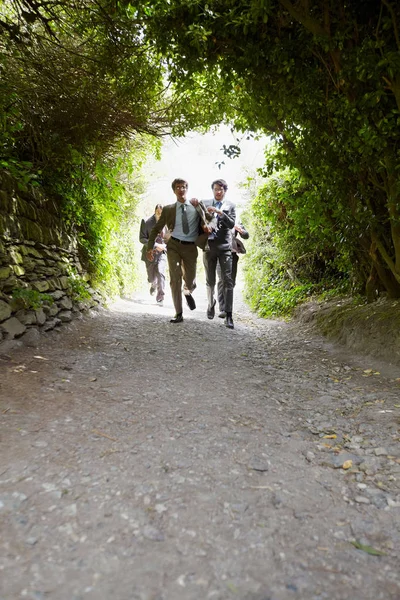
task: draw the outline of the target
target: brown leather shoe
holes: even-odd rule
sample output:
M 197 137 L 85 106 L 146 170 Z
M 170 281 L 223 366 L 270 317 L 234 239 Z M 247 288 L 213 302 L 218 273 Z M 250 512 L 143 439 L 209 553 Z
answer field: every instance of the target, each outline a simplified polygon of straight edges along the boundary
M 176 314 L 174 318 L 169 321 L 172 323 L 179 323 L 183 322 L 183 317 L 182 313 Z

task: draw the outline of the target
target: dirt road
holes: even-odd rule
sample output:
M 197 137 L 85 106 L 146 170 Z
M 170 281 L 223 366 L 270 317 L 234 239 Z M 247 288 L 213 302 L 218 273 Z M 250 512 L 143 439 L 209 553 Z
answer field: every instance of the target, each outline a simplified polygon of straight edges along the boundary
M 222 319 L 207 320 L 203 303 L 178 326 L 168 323 L 173 307 L 157 308 L 150 297 L 138 296 L 134 301 L 125 300 L 91 318 L 49 333 L 37 349 L 24 348 L 0 358 L 1 432 L 0 505 L 0 599 L 5 600 L 236 600 L 400 600 L 400 374 L 349 355 L 317 338 L 310 338 L 290 324 L 255 319 L 238 301 L 234 332 L 224 328 Z

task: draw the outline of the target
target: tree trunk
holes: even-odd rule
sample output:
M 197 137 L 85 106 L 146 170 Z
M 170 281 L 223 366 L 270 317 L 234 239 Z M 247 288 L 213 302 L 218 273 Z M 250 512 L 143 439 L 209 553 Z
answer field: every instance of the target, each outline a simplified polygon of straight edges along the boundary
M 368 302 L 374 301 L 375 297 L 383 288 L 387 293 L 391 299 L 400 298 L 400 284 L 394 276 L 392 271 L 384 264 L 382 264 L 380 257 L 377 251 L 377 246 L 376 239 L 373 238 L 369 252 L 372 264 L 370 275 L 366 283 L 366 294 Z M 378 281 L 381 285 L 382 287 L 379 286 Z

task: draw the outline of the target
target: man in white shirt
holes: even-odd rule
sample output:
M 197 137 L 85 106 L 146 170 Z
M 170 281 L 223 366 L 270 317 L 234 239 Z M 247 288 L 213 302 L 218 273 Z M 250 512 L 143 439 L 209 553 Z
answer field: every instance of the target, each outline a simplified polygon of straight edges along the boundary
M 196 306 L 192 293 L 196 287 L 196 273 L 198 250 L 195 242 L 201 230 L 199 211 L 187 200 L 188 182 L 182 179 L 175 179 L 172 183 L 172 188 L 175 194 L 177 201 L 173 204 L 165 206 L 158 221 L 151 231 L 147 247 L 147 257 L 153 257 L 153 244 L 158 233 L 166 226 L 170 235 L 167 244 L 167 256 L 169 268 L 171 293 L 175 309 L 175 315 L 171 323 L 183 323 L 182 291 L 189 309 L 194 310 Z M 182 290 L 182 278 L 184 283 Z

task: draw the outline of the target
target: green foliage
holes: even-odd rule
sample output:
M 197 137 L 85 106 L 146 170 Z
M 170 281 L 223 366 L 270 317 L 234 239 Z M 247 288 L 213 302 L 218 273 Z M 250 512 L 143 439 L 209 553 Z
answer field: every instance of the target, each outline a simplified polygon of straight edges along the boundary
M 29 187 L 38 185 L 37 181 L 38 175 L 32 171 L 33 164 L 26 161 L 22 161 L 9 157 L 6 159 L 0 159 L 0 169 L 9 173 L 17 183 L 18 190 L 27 191 Z
M 68 285 L 70 294 L 73 299 L 78 302 L 82 302 L 91 298 L 91 295 L 88 289 L 87 282 L 80 277 L 72 274 L 69 277 Z
M 93 285 L 100 287 L 106 294 L 113 295 L 133 290 L 136 282 L 136 271 L 132 240 L 136 206 L 144 186 L 141 170 L 149 153 L 155 148 L 155 142 L 143 137 L 135 140 L 128 145 L 122 143 L 111 153 L 96 160 L 82 156 L 76 151 L 71 152 L 71 179 L 58 185 L 55 190 L 63 200 L 63 212 L 65 220 L 75 231 L 79 241 L 84 264 L 91 276 Z
M 55 3 L 50 7 L 42 3 L 40 13 L 43 18 L 37 18 L 33 24 L 20 19 L 33 8 L 30 2 L 11 2 L 6 13 L 7 23 L 19 29 L 19 37 L 7 30 L 8 34 L 0 45 L 0 56 L 2 68 L 2 83 L 0 91 L 0 105 L 7 113 L 8 130 L 13 133 L 13 147 L 20 159 L 29 160 L 38 168 L 43 168 L 43 181 L 51 180 L 52 170 L 69 158 L 70 148 L 82 153 L 96 149 L 97 154 L 106 152 L 118 139 L 137 133 L 147 132 L 156 135 L 165 132 L 170 126 L 167 101 L 163 93 L 163 69 L 158 56 L 140 34 L 140 25 L 130 19 L 124 8 L 108 14 L 109 3 L 105 0 L 95 4 L 77 3 L 69 6 L 63 2 Z M 19 43 L 22 35 L 28 43 Z
M 52 305 L 54 301 L 53 297 L 49 294 L 44 293 L 28 288 L 17 288 L 12 291 L 11 297 L 14 305 L 19 308 L 37 310 L 45 304 Z
M 317 203 L 318 193 L 300 175 L 298 171 L 287 169 L 269 176 L 251 205 L 253 228 L 245 269 L 246 281 L 246 296 L 251 307 L 263 316 L 289 316 L 297 304 L 309 300 L 311 296 L 325 297 L 335 294 L 349 292 L 351 288 L 351 275 L 353 266 L 347 253 L 347 246 L 340 243 L 334 226 L 334 216 L 331 209 L 322 210 L 322 205 Z
M 397 134 L 400 121 L 400 5 L 393 2 L 293 2 L 289 0 L 246 2 L 211 0 L 142 0 L 138 2 L 81 2 L 69 4 L 59 0 L 50 3 L 12 0 L 0 6 L 0 65 L 1 69 L 0 108 L 6 116 L 0 135 L 2 165 L 19 173 L 22 185 L 35 175 L 43 186 L 60 193 L 64 212 L 76 228 L 92 273 L 117 289 L 129 270 L 129 244 L 119 245 L 118 229 L 135 217 L 121 185 L 120 141 L 142 132 L 158 135 L 170 131 L 180 135 L 192 128 L 232 121 L 238 131 L 260 131 L 274 136 L 277 146 L 266 158 L 264 174 L 272 188 L 261 193 L 255 219 L 271 230 L 272 242 L 282 253 L 275 270 L 282 262 L 300 282 L 287 289 L 318 284 L 325 280 L 349 281 L 352 289 L 372 295 L 385 292 L 392 297 L 400 297 L 400 153 Z M 237 147 L 226 147 L 226 154 L 237 155 Z M 128 225 L 120 240 L 130 238 Z M 115 269 L 123 257 L 126 263 Z
M 289 266 L 294 257 L 288 253 L 280 251 L 270 242 L 266 242 L 264 247 L 260 247 L 254 239 L 249 245 L 249 249 L 244 267 L 246 285 L 245 297 L 251 308 L 263 317 L 289 317 L 298 304 L 305 302 L 313 298 L 325 299 L 350 292 L 349 283 L 345 275 L 325 276 L 317 281 L 307 272 L 297 269 L 296 277 Z
M 173 92 L 165 81 L 166 65 L 152 41 L 143 36 L 143 25 L 134 4 L 101 0 L 95 3 L 79 2 L 70 4 L 57 0 L 50 4 L 40 2 L 33 4 L 28 0 L 11 0 L 0 5 L 0 68 L 2 76 L 0 86 L 0 165 L 16 179 L 19 187 L 25 190 L 34 183 L 42 186 L 46 193 L 58 201 L 67 225 L 78 236 L 81 259 L 90 273 L 92 285 L 100 286 L 106 294 L 127 293 L 136 285 L 137 258 L 133 253 L 132 239 L 137 201 L 143 187 L 141 168 L 149 154 L 158 151 L 157 143 L 149 141 L 174 130 L 181 133 L 204 122 L 206 110 L 211 114 L 208 101 L 197 91 L 198 106 L 190 94 Z
M 118 228 L 112 231 L 107 249 L 110 264 L 113 264 L 112 273 L 112 285 L 109 285 L 107 292 L 112 295 L 129 296 L 136 288 L 138 281 L 138 273 L 137 268 L 138 256 L 133 252 L 134 245 L 134 235 L 137 236 L 136 227 L 136 216 L 132 213 L 125 213 L 125 216 L 119 221 Z
M 189 3 L 185 0 L 149 1 L 141 3 L 145 30 L 167 57 L 171 76 L 183 94 L 190 89 L 196 96 L 200 81 L 203 93 L 221 100 L 219 118 L 231 117 L 238 129 L 261 130 L 274 136 L 279 148 L 272 161 L 268 160 L 265 175 L 288 167 L 299 172 L 311 188 L 308 206 L 315 214 L 314 227 L 324 228 L 331 240 L 333 230 L 334 244 L 345 245 L 358 262 L 357 279 L 365 286 L 376 276 L 378 288 L 395 297 L 400 296 L 400 153 L 398 147 L 398 125 L 400 121 L 400 44 L 398 34 L 400 22 L 400 4 L 385 2 L 344 3 L 319 0 L 311 4 L 279 0 L 251 3 L 211 0 Z M 297 213 L 297 226 L 301 227 L 302 215 Z M 332 224 L 327 226 L 328 208 Z
M 203 99 L 198 90 L 201 78 L 195 92 L 197 99 L 186 93 L 174 93 L 165 80 L 167 66 L 150 38 L 143 36 L 143 23 L 138 17 L 139 10 L 133 4 L 112 2 L 104 0 L 95 3 L 79 2 L 70 4 L 56 0 L 50 4 L 41 2 L 33 4 L 28 0 L 10 0 L 7 6 L 0 5 L 0 28 L 4 34 L 0 39 L 0 66 L 2 77 L 0 88 L 0 111 L 3 115 L 3 138 L 0 132 L 1 154 L 9 164 L 8 158 L 31 162 L 40 182 L 46 186 L 54 184 L 55 175 L 69 177 L 68 168 L 71 164 L 71 151 L 84 156 L 88 154 L 96 159 L 108 154 L 121 139 L 132 139 L 132 135 L 146 133 L 156 136 L 164 135 L 173 130 L 182 132 L 205 122 L 205 112 L 210 113 L 209 98 Z M 213 106 L 218 105 L 218 99 L 214 97 Z
M 33 170 L 33 163 L 19 158 L 16 148 L 16 140 L 19 131 L 23 128 L 23 124 L 18 120 L 18 112 L 13 105 L 5 106 L 5 98 L 2 94 L 4 88 L 0 85 L 0 108 L 2 108 L 0 115 L 0 169 L 6 170 L 17 182 L 19 189 L 26 191 L 29 185 L 37 185 L 37 178 L 40 173 L 36 174 Z M 16 100 L 12 96 L 11 101 Z

